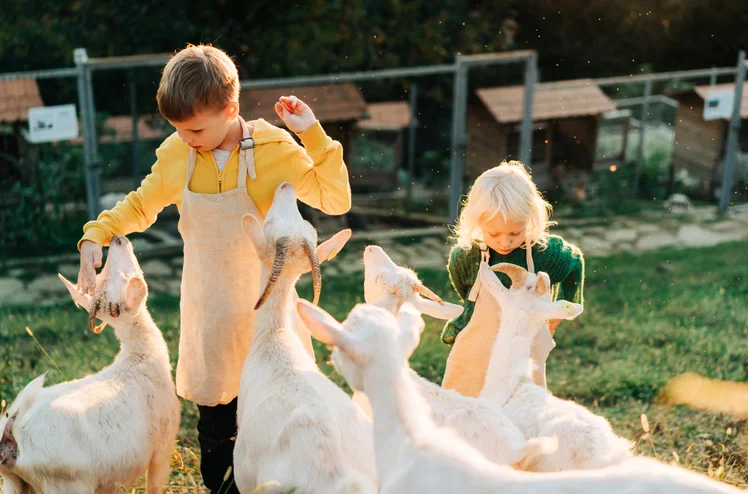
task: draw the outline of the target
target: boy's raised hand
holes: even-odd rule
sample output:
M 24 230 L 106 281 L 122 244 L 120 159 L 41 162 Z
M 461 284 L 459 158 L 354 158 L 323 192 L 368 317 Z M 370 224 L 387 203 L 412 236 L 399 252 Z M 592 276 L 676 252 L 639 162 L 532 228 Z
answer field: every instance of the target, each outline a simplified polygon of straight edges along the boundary
M 77 287 L 85 293 L 94 294 L 96 286 L 96 269 L 102 266 L 102 246 L 92 241 L 86 240 L 81 243 L 80 254 L 80 268 L 78 278 Z
M 274 106 L 275 110 L 278 115 L 284 122 L 288 129 L 299 135 L 308 129 L 315 123 L 316 119 L 311 109 L 305 103 L 294 96 L 281 96 L 279 100 Z

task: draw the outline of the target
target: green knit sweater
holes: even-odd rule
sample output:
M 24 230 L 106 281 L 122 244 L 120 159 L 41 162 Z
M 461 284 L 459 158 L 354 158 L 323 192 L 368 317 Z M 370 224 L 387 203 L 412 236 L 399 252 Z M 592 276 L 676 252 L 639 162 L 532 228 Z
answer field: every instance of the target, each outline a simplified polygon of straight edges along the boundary
M 548 273 L 552 286 L 552 300 L 561 299 L 583 304 L 584 260 L 581 250 L 576 246 L 565 241 L 559 236 L 551 235 L 545 249 L 536 246 L 532 248 L 533 260 L 536 272 L 542 271 Z M 463 301 L 464 310 L 461 315 L 447 322 L 442 333 L 442 341 L 448 345 L 452 345 L 460 331 L 466 327 L 472 316 L 475 303 L 466 299 L 476 279 L 481 259 L 479 246 L 475 245 L 468 251 L 456 246 L 450 252 L 448 270 L 452 284 Z M 507 262 L 527 268 L 525 248 L 518 248 L 506 255 L 502 255 L 490 249 L 490 265 Z M 503 273 L 497 273 L 505 286 L 510 287 L 510 278 Z

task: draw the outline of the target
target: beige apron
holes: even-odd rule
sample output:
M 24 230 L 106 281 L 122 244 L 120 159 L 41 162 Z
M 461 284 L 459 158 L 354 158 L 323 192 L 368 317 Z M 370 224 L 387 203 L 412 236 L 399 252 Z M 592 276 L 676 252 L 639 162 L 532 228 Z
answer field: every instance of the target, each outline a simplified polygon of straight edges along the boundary
M 189 191 L 189 183 L 195 168 L 196 152 L 193 148 L 190 152 L 180 220 L 180 228 L 184 243 L 184 261 L 180 300 L 181 322 L 179 352 L 176 376 L 177 393 L 185 399 L 204 406 L 227 404 L 237 397 L 242 367 L 252 341 L 255 313 L 253 309 L 259 293 L 260 263 L 253 246 L 241 227 L 241 218 L 249 212 L 262 221 L 262 217 L 247 192 L 246 177 L 255 178 L 254 143 L 246 123 L 240 118 L 243 136 L 241 140 L 237 188 L 216 194 L 203 194 Z M 311 342 L 307 334 L 304 346 L 311 352 Z
M 446 389 L 453 389 L 466 396 L 477 397 L 483 389 L 487 370 L 500 322 L 498 315 L 501 309 L 494 297 L 482 290 L 480 276 L 477 276 L 474 284 L 468 296 L 468 300 L 475 302 L 474 311 L 468 324 L 457 336 L 448 357 L 442 387 Z M 540 331 L 536 337 L 531 352 L 531 357 L 537 365 L 533 375 L 536 384 L 546 387 L 545 372 L 545 362 L 551 350 L 555 347 L 555 343 L 549 331 Z M 527 251 L 527 264 L 529 272 L 534 273 L 534 265 L 529 245 Z M 481 245 L 481 261 L 489 262 L 488 248 L 484 245 Z

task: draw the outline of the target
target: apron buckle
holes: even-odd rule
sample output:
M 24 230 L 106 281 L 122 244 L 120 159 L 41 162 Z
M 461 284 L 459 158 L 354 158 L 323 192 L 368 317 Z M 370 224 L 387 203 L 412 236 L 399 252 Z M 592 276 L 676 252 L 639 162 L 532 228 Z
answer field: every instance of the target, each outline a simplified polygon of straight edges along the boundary
M 239 141 L 240 148 L 241 150 L 245 150 L 254 149 L 255 147 L 255 142 L 252 136 L 247 136 L 249 137 L 240 138 Z

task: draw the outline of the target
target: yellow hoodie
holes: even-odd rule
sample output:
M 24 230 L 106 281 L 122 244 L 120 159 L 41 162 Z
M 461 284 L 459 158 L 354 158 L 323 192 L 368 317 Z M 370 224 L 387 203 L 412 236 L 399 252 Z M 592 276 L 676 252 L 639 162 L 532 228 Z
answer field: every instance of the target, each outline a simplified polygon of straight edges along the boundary
M 247 191 L 260 213 L 265 216 L 272 203 L 275 189 L 283 182 L 293 183 L 301 201 L 328 214 L 339 215 L 348 212 L 351 206 L 351 192 L 341 144 L 327 136 L 318 121 L 299 136 L 304 146 L 300 147 L 288 132 L 259 119 L 247 123 L 254 126 L 253 137 L 256 145 L 254 152 L 256 179 L 247 178 Z M 170 204 L 176 204 L 180 213 L 190 148 L 174 133 L 166 139 L 156 151 L 157 160 L 137 190 L 130 193 L 112 209 L 101 213 L 95 221 L 88 222 L 83 226 L 84 234 L 78 245 L 84 240 L 90 240 L 106 247 L 113 236 L 144 231 L 156 221 L 158 213 Z M 189 185 L 190 190 L 197 193 L 213 194 L 237 188 L 239 145 L 232 150 L 222 173 L 218 168 L 212 151 L 198 152 L 194 172 Z

